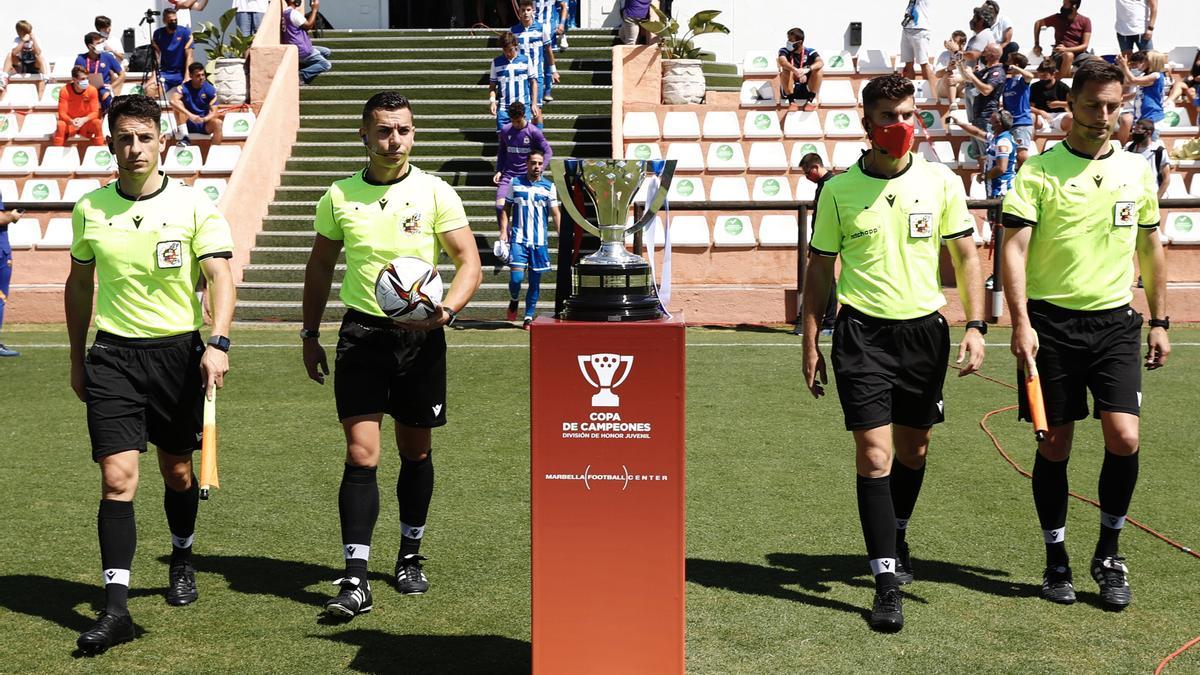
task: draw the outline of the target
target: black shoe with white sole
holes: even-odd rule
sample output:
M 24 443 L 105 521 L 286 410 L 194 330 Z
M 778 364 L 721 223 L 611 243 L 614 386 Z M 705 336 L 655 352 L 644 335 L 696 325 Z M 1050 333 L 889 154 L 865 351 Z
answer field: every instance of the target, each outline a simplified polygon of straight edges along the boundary
M 421 561 L 427 560 L 426 557 L 416 554 L 406 554 L 398 557 L 395 570 L 395 575 L 398 589 L 401 594 L 410 595 L 417 595 L 425 593 L 429 587 L 429 583 L 422 569 Z
M 1120 556 L 1111 556 L 1103 558 L 1093 558 L 1090 569 L 1092 577 L 1099 585 L 1101 598 L 1107 609 L 1120 611 L 1130 604 L 1132 599 L 1131 590 L 1127 579 L 1128 569 L 1124 562 L 1124 558 Z
M 337 595 L 326 602 L 324 611 L 327 616 L 349 620 L 357 615 L 369 612 L 373 608 L 371 589 L 368 581 L 357 577 L 345 577 L 333 582 L 342 589 Z
M 1073 604 L 1076 600 L 1076 595 L 1073 585 L 1073 575 L 1069 566 L 1052 566 L 1045 567 L 1041 589 L 1041 597 L 1049 601 L 1059 604 Z

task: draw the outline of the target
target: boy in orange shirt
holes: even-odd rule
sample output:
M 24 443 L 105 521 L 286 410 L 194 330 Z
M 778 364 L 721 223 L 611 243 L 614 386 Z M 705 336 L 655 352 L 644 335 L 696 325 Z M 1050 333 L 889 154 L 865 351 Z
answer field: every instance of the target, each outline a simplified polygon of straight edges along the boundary
M 71 70 L 73 82 L 61 89 L 59 97 L 57 129 L 53 141 L 54 146 L 63 146 L 70 135 L 77 134 L 91 139 L 92 145 L 100 146 L 105 144 L 100 114 L 99 92 L 89 85 L 88 74 L 85 68 L 77 65 Z

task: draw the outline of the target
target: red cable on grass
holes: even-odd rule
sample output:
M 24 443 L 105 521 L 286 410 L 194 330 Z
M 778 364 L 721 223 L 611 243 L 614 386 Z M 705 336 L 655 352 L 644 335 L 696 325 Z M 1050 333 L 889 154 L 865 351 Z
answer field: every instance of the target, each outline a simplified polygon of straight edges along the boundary
M 1026 478 L 1032 478 L 1031 473 L 1025 470 L 1019 465 L 1004 451 L 997 438 L 987 426 L 988 419 L 995 415 L 1016 409 L 1017 405 L 1010 405 L 990 411 L 982 417 L 979 424 L 982 430 L 986 433 L 1001 456 L 1013 469 Z M 1185 553 L 1200 560 L 1200 554 L 1192 549 L 1174 541 L 1140 522 L 1127 516 L 1126 521 L 1141 530 Z M 1154 675 L 1160 675 L 1166 666 L 1174 659 L 1192 647 L 1200 643 L 1200 635 L 1190 640 L 1160 662 L 1154 671 Z M 1011 389 L 1017 389 L 1014 385 L 990 377 L 976 371 L 975 375 L 983 379 Z M 1078 500 L 1099 508 L 1098 502 L 1073 491 L 1069 491 L 1069 495 Z

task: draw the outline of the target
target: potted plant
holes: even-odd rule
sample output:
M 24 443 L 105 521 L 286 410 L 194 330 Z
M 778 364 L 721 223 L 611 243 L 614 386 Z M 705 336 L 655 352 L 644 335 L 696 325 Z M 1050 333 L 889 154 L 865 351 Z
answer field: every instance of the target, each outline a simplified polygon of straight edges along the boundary
M 699 104 L 704 98 L 706 88 L 702 62 L 699 58 L 701 51 L 692 41 L 696 36 L 713 33 L 729 34 L 729 28 L 713 20 L 722 12 L 718 10 L 706 10 L 698 12 L 689 19 L 686 33 L 680 34 L 681 27 L 678 22 L 661 11 L 657 6 L 651 5 L 655 19 L 642 21 L 638 24 L 649 32 L 658 36 L 662 63 L 662 100 L 664 104 Z
M 219 17 L 217 24 L 205 22 L 193 34 L 194 43 L 203 46 L 209 58 L 206 71 L 217 92 L 217 103 L 221 105 L 240 105 L 245 103 L 247 99 L 246 55 L 254 39 L 254 35 L 246 35 L 234 25 L 233 31 L 229 30 L 234 21 L 237 9 L 230 9 Z

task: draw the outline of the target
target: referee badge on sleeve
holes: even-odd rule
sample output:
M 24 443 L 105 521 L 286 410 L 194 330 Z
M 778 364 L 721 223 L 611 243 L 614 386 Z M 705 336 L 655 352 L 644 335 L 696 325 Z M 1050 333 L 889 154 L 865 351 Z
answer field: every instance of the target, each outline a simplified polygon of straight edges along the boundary
M 909 216 L 909 221 L 910 237 L 915 238 L 930 238 L 932 235 L 932 213 L 911 213 Z
M 182 267 L 182 250 L 181 241 L 176 240 L 158 242 L 156 252 L 157 265 L 159 269 L 174 268 L 178 268 Z
M 1136 222 L 1137 211 L 1135 202 L 1131 201 L 1117 201 L 1114 206 L 1114 227 L 1132 227 Z

